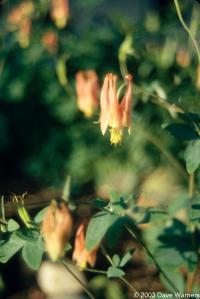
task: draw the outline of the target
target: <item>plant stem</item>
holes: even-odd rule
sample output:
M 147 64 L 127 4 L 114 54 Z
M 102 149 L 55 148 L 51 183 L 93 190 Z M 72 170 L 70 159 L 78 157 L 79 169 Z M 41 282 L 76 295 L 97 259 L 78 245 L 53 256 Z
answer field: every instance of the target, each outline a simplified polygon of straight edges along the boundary
M 194 194 L 195 184 L 195 176 L 193 172 L 191 175 L 190 173 L 189 180 L 189 188 L 188 193 L 190 198 L 192 198 Z
M 178 290 L 177 290 L 175 285 L 174 284 L 169 278 L 166 274 L 162 269 L 156 260 L 154 256 L 143 241 L 140 237 L 136 231 L 135 229 L 133 233 L 132 229 L 127 225 L 124 225 L 126 229 L 134 239 L 134 240 L 136 239 L 143 247 L 146 251 L 149 256 L 150 256 L 158 270 L 168 282 L 174 290 L 174 291 L 178 292 Z
M 67 263 L 66 263 L 61 259 L 60 258 L 59 263 L 63 265 L 67 270 L 80 284 L 83 288 L 86 293 L 90 299 L 95 299 L 95 298 L 92 294 L 88 289 L 84 283 L 78 278 L 68 266 Z
M 196 271 L 192 272 L 189 272 L 187 276 L 187 279 L 185 292 L 191 294 L 192 292 L 194 281 L 195 281 Z
M 197 42 L 194 37 L 192 33 L 188 27 L 183 19 L 179 4 L 178 0 L 174 0 L 174 2 L 177 14 L 180 21 L 182 25 L 190 37 L 192 41 L 196 51 L 199 65 L 200 65 L 200 54 Z
M 75 267 L 81 271 L 89 272 L 93 273 L 104 274 L 104 275 L 108 272 L 101 270 L 97 269 L 93 269 L 85 267 L 83 268 L 69 261 L 67 263 Z M 65 263 L 64 260 L 63 263 Z

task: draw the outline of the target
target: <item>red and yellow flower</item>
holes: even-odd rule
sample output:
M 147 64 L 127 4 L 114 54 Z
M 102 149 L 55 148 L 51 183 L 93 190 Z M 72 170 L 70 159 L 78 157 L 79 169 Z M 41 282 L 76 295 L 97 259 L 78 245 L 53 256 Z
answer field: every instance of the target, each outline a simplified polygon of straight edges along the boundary
M 131 125 L 132 103 L 132 77 L 129 73 L 125 78 L 127 83 L 126 90 L 121 102 L 119 100 L 117 90 L 117 76 L 110 73 L 105 77 L 100 97 L 100 104 L 101 108 L 100 119 L 100 125 L 103 136 L 105 134 L 108 127 L 110 127 L 110 138 L 111 144 L 115 144 L 121 143 L 123 135 L 123 130 L 126 126 L 130 135 Z

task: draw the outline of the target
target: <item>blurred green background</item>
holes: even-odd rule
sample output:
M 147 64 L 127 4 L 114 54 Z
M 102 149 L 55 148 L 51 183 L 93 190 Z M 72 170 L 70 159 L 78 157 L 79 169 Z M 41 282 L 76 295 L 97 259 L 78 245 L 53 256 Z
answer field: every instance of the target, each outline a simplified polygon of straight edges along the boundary
M 98 123 L 99 111 L 92 119 L 87 119 L 77 110 L 75 86 L 75 73 L 80 70 L 95 69 L 101 83 L 106 72 L 115 72 L 121 79 L 119 59 L 134 77 L 134 83 L 145 90 L 192 111 L 196 111 L 200 108 L 199 99 L 199 92 L 196 87 L 196 70 L 197 64 L 193 47 L 178 21 L 172 1 L 133 1 L 127 1 L 82 0 L 70 1 L 68 24 L 62 29 L 58 29 L 50 17 L 50 1 L 42 0 L 33 1 L 34 9 L 29 17 L 32 24 L 28 45 L 22 47 L 19 42 L 18 29 L 9 25 L 9 13 L 23 1 L 1 1 L 0 36 L 0 168 L 0 188 L 2 194 L 7 194 L 27 191 L 31 193 L 50 186 L 60 188 L 63 184 L 67 175 L 72 176 L 74 194 L 78 195 L 97 193 L 105 197 L 108 186 L 116 188 L 120 192 L 131 192 L 134 188 L 139 189 L 145 180 L 154 172 L 167 168 L 171 178 L 174 165 L 166 156 L 162 148 L 165 142 L 165 148 L 172 156 L 176 153 L 182 165 L 182 142 L 180 144 L 163 129 L 163 125 L 171 122 L 172 117 L 167 110 L 151 102 L 153 98 L 134 87 L 133 131 L 129 138 L 127 133 L 122 145 L 117 147 L 111 146 L 108 137 L 102 137 Z M 181 1 L 184 17 L 198 38 L 199 14 L 199 5 L 194 1 Z M 50 53 L 42 41 L 43 34 L 51 29 L 57 36 L 57 50 Z M 184 175 L 179 168 L 179 178 L 184 180 Z

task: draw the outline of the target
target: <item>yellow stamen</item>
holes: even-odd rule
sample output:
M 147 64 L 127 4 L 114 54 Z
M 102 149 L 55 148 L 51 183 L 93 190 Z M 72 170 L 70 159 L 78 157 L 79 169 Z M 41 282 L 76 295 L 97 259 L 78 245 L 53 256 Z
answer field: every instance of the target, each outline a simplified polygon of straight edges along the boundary
M 116 128 L 111 128 L 110 131 L 110 140 L 111 144 L 116 144 L 114 145 L 121 143 L 122 139 L 122 133 L 120 129 Z
M 83 111 L 83 112 L 86 118 L 88 118 L 92 117 L 93 113 L 93 110 L 90 108 L 88 108 Z

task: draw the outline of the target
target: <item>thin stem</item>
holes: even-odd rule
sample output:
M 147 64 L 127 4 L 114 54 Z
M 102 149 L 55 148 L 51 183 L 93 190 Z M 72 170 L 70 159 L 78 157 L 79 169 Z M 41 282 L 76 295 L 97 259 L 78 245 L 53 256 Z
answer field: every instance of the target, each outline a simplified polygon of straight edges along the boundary
M 192 198 L 194 194 L 195 184 L 195 176 L 193 172 L 191 175 L 190 173 L 189 180 L 189 188 L 188 193 L 190 198 Z
M 101 245 L 101 249 L 103 254 L 111 265 L 114 266 L 114 264 L 111 257 L 110 256 L 107 252 L 103 245 Z
M 60 262 L 59 263 L 63 265 L 67 270 L 80 284 L 83 288 L 86 293 L 90 299 L 95 299 L 95 298 L 92 294 L 88 289 L 84 283 L 78 278 L 68 266 L 62 259 L 58 261 Z
M 104 275 L 108 272 L 101 270 L 97 269 L 93 269 L 85 267 L 83 268 L 69 261 L 68 260 L 68 264 L 69 264 L 75 267 L 81 271 L 89 272 L 93 273 L 104 274 Z
M 191 273 L 189 272 L 187 276 L 187 279 L 185 292 L 191 294 L 193 289 L 193 285 L 195 280 L 195 278 L 197 271 L 195 271 Z
M 172 112 L 177 113 L 185 113 L 183 109 L 181 107 L 174 104 L 171 104 L 166 100 L 157 95 L 152 94 L 146 91 L 142 88 L 138 86 L 135 83 L 134 85 L 135 89 L 141 92 L 142 93 L 147 95 L 155 99 L 157 101 L 152 101 L 156 104 L 167 110 L 169 111 L 167 112 L 174 113 Z
M 135 230 L 134 229 L 134 233 L 132 230 L 128 225 L 124 225 L 126 229 L 134 239 L 134 240 L 136 239 L 141 244 L 153 261 L 159 272 L 162 273 L 163 277 L 165 277 L 165 278 L 172 287 L 173 287 L 174 291 L 179 291 L 176 288 L 176 286 L 174 284 L 165 273 L 160 266 L 154 256 L 143 241 Z
M 5 211 L 4 200 L 4 196 L 2 196 L 1 199 L 1 212 L 2 216 L 1 214 L 3 220 L 5 220 Z
M 177 14 L 180 21 L 182 25 L 190 37 L 192 41 L 196 51 L 199 65 L 200 65 L 200 54 L 197 42 L 194 37 L 192 33 L 188 27 L 183 19 L 179 4 L 178 0 L 174 0 L 174 2 L 176 9 Z
M 129 284 L 129 280 L 128 282 L 124 277 L 119 277 L 120 280 L 126 285 L 134 292 L 140 293 L 139 292 L 130 282 Z

